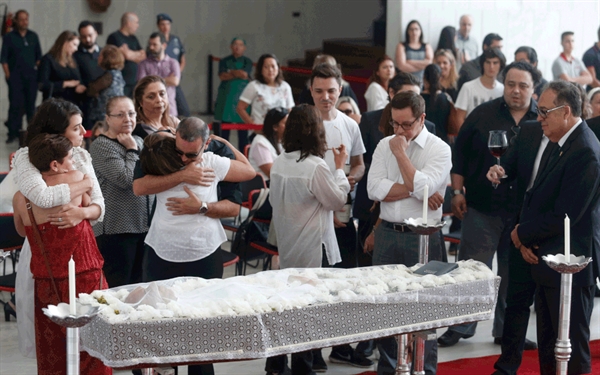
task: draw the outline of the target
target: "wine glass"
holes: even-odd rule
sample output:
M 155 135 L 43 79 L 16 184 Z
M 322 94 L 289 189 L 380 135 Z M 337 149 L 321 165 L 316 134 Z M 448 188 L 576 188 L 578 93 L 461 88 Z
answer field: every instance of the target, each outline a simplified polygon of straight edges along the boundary
M 505 153 L 508 147 L 508 141 L 506 131 L 502 130 L 494 130 L 490 131 L 489 130 L 488 147 L 491 153 L 497 160 L 497 165 L 500 166 L 500 160 L 501 156 Z M 497 188 L 498 184 L 493 183 L 494 188 Z M 507 176 L 505 175 L 500 178 L 506 178 Z

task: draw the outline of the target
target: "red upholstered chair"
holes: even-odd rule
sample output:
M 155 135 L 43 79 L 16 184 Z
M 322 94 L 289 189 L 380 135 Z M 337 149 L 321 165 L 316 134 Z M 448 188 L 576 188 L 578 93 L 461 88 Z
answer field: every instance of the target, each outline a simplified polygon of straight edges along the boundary
M 242 203 L 242 207 L 249 209 L 252 207 L 252 203 L 250 201 L 250 193 L 255 190 L 259 190 L 267 187 L 266 183 L 261 174 L 257 174 L 254 178 L 248 181 L 242 182 L 240 184 L 243 199 L 245 199 Z M 242 211 L 240 207 L 240 212 L 236 218 L 230 219 L 221 219 L 221 223 L 225 229 L 233 232 L 237 232 L 242 221 L 241 216 Z

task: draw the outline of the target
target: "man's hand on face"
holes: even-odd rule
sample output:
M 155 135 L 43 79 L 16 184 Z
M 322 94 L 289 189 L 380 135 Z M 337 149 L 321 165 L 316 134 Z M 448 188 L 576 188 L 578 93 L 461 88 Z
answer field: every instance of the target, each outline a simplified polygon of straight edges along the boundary
M 391 139 L 389 143 L 390 148 L 392 152 L 395 156 L 405 153 L 405 150 L 408 148 L 409 142 L 404 135 L 397 135 Z

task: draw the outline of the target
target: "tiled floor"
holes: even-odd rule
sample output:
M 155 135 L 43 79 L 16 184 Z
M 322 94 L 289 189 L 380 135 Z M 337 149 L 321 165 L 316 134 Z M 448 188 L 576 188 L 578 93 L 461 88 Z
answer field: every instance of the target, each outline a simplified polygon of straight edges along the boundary
M 14 317 L 9 322 L 5 322 L 2 315 L 0 322 L 0 375 L 31 375 L 36 373 L 36 364 L 35 360 L 24 358 L 18 350 L 17 330 Z M 445 362 L 460 358 L 476 357 L 500 353 L 500 347 L 493 344 L 491 336 L 492 325 L 490 321 L 480 322 L 476 335 L 468 340 L 462 340 L 456 345 L 450 348 L 439 348 L 439 362 Z M 264 374 L 264 360 L 255 360 L 251 361 L 222 363 L 215 365 L 215 372 L 219 375 L 259 375 Z M 6 130 L 5 126 L 0 126 L 0 171 L 8 170 L 8 155 L 17 149 L 16 143 L 6 146 L 4 142 L 6 138 Z M 600 298 L 596 298 L 591 330 L 592 339 L 600 339 Z M 344 365 L 328 363 L 329 369 L 327 373 L 332 375 L 345 374 L 357 374 L 364 370 Z M 535 340 L 535 314 L 532 314 L 528 332 L 528 339 Z M 225 278 L 233 275 L 234 267 L 228 267 L 225 272 Z M 115 374 L 130 374 L 130 371 L 116 371 Z M 3 292 L 1 297 L 2 301 L 7 301 L 7 294 Z M 329 349 L 324 349 L 324 359 L 328 356 Z M 179 374 L 186 375 L 187 371 L 183 367 Z M 249 268 L 248 273 L 255 273 L 255 269 Z M 437 331 L 440 336 L 446 329 Z

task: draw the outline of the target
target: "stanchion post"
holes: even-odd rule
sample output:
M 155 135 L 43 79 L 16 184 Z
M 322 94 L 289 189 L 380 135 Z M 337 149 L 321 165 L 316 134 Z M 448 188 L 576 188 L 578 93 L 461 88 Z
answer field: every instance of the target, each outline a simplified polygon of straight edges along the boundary
M 67 375 L 80 375 L 80 364 L 79 341 L 79 328 L 67 328 Z
M 213 121 L 212 126 L 213 134 L 218 135 L 216 136 L 221 136 L 222 132 L 221 123 L 222 122 L 214 120 L 216 121 Z
M 209 53 L 207 62 L 208 66 L 207 87 L 207 109 L 206 113 L 209 114 L 214 114 L 213 107 L 212 102 L 213 104 L 213 55 Z

